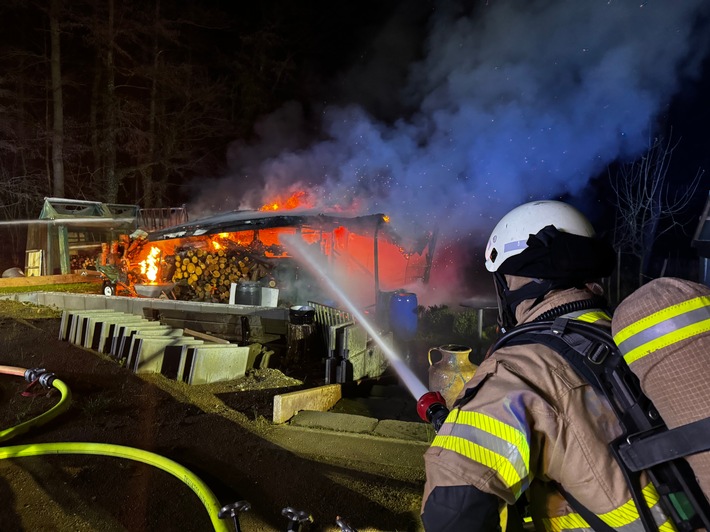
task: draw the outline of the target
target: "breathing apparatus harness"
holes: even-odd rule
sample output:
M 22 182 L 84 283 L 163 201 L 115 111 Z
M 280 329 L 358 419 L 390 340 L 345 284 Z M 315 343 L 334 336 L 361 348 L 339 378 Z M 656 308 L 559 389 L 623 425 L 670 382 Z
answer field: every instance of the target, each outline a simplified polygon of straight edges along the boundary
M 551 315 L 558 315 L 552 320 L 536 321 L 518 326 L 500 338 L 490 351 L 494 352 L 502 347 L 535 343 L 545 345 L 560 354 L 591 385 L 608 399 L 623 429 L 623 435 L 610 443 L 610 450 L 622 469 L 645 529 L 652 531 L 658 529 L 641 491 L 640 474 L 646 472 L 659 493 L 664 510 L 680 531 L 689 531 L 698 528 L 710 529 L 710 504 L 698 486 L 692 471 L 682 457 L 710 449 L 710 442 L 706 438 L 710 418 L 669 430 L 651 401 L 642 391 L 637 377 L 629 368 L 610 334 L 605 328 L 565 317 L 563 306 L 550 310 Z M 578 502 L 561 487 L 556 486 L 570 503 L 595 530 L 613 530 L 609 526 Z

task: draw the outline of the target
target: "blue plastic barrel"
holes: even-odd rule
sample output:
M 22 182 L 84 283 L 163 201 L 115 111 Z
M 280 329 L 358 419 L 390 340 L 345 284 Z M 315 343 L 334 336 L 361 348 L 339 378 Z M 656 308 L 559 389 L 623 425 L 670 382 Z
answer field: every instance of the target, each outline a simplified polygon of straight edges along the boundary
M 389 307 L 389 320 L 391 329 L 395 337 L 400 340 L 407 341 L 411 340 L 416 335 L 418 323 L 418 316 L 417 311 L 418 303 L 416 294 L 409 292 L 395 292 L 391 297 Z

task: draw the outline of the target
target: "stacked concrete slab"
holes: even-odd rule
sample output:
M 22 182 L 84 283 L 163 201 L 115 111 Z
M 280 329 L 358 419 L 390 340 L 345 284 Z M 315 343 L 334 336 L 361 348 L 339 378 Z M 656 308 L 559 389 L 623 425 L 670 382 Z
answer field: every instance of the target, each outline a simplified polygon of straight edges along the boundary
M 161 373 L 171 378 L 191 384 L 203 384 L 234 379 L 243 376 L 261 350 L 261 345 L 253 344 L 246 346 L 226 343 L 211 343 L 184 334 L 184 330 L 149 320 L 141 316 L 112 309 L 91 308 L 87 309 L 64 309 L 60 324 L 59 339 L 106 354 L 136 373 Z
M 352 322 L 345 323 L 328 326 L 329 350 L 329 357 L 326 361 L 326 382 L 331 383 L 335 382 L 342 383 L 381 376 L 387 368 L 389 363 L 386 355 L 379 343 L 372 338 L 362 325 Z M 392 349 L 392 333 L 380 335 L 380 340 L 385 347 Z

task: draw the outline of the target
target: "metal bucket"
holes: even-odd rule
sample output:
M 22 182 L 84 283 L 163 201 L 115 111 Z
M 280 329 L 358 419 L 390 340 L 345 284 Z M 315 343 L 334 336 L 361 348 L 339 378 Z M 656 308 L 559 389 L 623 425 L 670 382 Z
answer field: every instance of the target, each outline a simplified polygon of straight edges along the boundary
M 255 281 L 238 281 L 235 294 L 235 304 L 257 306 L 261 304 L 261 287 L 259 283 Z
M 175 283 L 162 283 L 160 284 L 135 284 L 134 289 L 137 294 L 142 297 L 153 298 L 158 298 L 161 294 L 170 292 L 175 285 Z
M 291 306 L 289 312 L 289 323 L 297 325 L 310 324 L 314 323 L 315 319 L 315 308 L 311 306 L 305 305 L 298 305 L 296 306 Z

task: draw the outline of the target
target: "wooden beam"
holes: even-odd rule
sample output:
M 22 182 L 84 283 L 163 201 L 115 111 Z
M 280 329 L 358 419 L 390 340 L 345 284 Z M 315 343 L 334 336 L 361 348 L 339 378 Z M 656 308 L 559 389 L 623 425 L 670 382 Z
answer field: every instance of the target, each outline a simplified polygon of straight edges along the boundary
M 184 331 L 184 335 L 190 336 L 211 342 L 221 344 L 230 344 L 229 341 L 221 338 L 197 331 L 191 329 L 185 328 Z
M 64 274 L 62 275 L 34 276 L 26 277 L 0 278 L 0 288 L 9 287 L 17 287 L 34 286 L 60 284 L 67 284 L 89 282 L 95 284 L 101 280 L 94 277 L 83 276 L 79 274 Z

